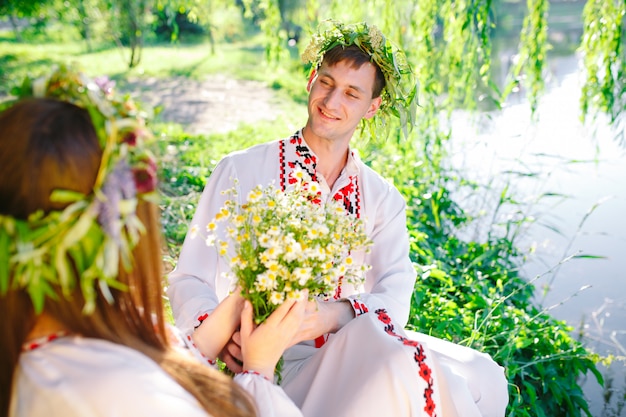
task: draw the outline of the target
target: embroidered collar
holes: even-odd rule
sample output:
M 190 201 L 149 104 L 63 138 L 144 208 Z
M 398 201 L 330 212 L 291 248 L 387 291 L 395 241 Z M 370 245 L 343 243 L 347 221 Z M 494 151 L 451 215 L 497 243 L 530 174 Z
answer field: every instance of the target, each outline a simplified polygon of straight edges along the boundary
M 284 191 L 290 183 L 296 181 L 291 175 L 296 168 L 306 171 L 313 181 L 319 182 L 316 168 L 317 164 L 317 157 L 306 144 L 301 129 L 290 137 L 279 142 L 280 188 Z M 346 212 L 360 218 L 361 212 L 361 199 L 358 179 L 359 169 L 355 154 L 349 150 L 347 164 L 338 180 L 341 187 L 333 194 L 334 199 L 342 202 Z M 336 300 L 341 298 L 342 292 L 343 277 L 339 277 L 333 298 Z M 324 345 L 328 337 L 327 333 L 315 339 L 315 347 L 319 348 Z
M 306 143 L 302 134 L 302 130 L 298 130 L 295 134 L 288 138 L 280 141 L 279 146 L 280 182 L 280 189 L 285 190 L 288 184 L 296 180 L 289 177 L 291 173 L 294 169 L 298 168 L 306 172 L 314 181 L 319 182 L 319 180 L 316 168 L 317 164 L 317 157 Z M 355 215 L 360 219 L 361 211 L 360 191 L 358 182 L 359 174 L 359 168 L 354 153 L 349 151 L 347 164 L 342 174 L 339 179 L 341 188 L 338 189 L 333 196 L 334 199 L 342 202 L 347 212 Z
M 55 332 L 45 336 L 30 340 L 26 342 L 22 345 L 22 352 L 32 351 L 50 343 L 51 342 L 58 339 L 69 335 L 70 333 L 64 329 L 59 331 Z

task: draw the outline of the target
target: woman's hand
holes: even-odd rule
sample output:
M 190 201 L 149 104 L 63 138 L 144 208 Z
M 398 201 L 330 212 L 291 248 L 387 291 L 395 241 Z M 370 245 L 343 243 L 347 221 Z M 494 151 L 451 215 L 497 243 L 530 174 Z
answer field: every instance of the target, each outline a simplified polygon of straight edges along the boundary
M 201 324 L 192 335 L 194 343 L 206 358 L 215 359 L 225 347 L 232 339 L 240 324 L 240 319 L 245 300 L 240 294 L 240 289 L 238 288 L 220 303 L 216 308 Z
M 241 316 L 241 346 L 243 358 L 243 369 L 256 371 L 273 381 L 275 366 L 286 348 L 293 344 L 293 339 L 300 327 L 304 318 L 308 294 L 304 294 L 304 300 L 299 301 L 293 300 L 287 300 L 260 325 L 255 326 L 253 320 L 253 310 L 251 304 L 246 300 Z

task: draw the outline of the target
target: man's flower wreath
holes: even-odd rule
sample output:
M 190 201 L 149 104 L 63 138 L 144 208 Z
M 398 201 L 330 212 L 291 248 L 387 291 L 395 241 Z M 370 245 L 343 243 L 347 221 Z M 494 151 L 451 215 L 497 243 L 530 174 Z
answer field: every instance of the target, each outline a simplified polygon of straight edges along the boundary
M 340 45 L 344 47 L 355 45 L 371 57 L 371 61 L 381 69 L 385 79 L 385 86 L 381 94 L 382 102 L 376 117 L 364 121 L 375 123 L 369 128 L 387 128 L 390 116 L 398 117 L 406 138 L 409 129 L 414 127 L 417 107 L 417 81 L 404 53 L 388 39 L 376 26 L 365 23 L 344 24 L 334 20 L 330 19 L 322 22 L 301 56 L 303 62 L 312 65 L 311 71 L 318 69 L 322 62 L 326 52 L 335 47 Z
M 67 204 L 65 209 L 44 213 L 40 211 L 33 213 L 26 220 L 0 214 L 0 253 L 7 254 L 7 262 L 0 262 L 0 296 L 11 290 L 26 289 L 37 312 L 42 311 L 46 297 L 55 298 L 58 287 L 66 297 L 79 286 L 85 300 L 84 313 L 92 312 L 95 306 L 96 291 L 100 291 L 109 302 L 114 301 L 109 288 L 126 289 L 117 279 L 120 265 L 129 272 L 132 267 L 132 251 L 145 229 L 136 214 L 138 199 L 150 200 L 156 198 L 156 165 L 154 157 L 143 145 L 152 137 L 145 124 L 150 114 L 129 97 L 118 97 L 113 90 L 114 83 L 105 78 L 91 79 L 70 67 L 58 66 L 47 75 L 34 79 L 27 77 L 20 86 L 15 87 L 12 92 L 16 99 L 2 103 L 0 107 L 5 108 L 24 98 L 50 98 L 68 102 L 85 109 L 89 112 L 103 151 L 100 167 L 92 192 L 88 195 L 68 190 L 54 190 L 50 197 L 51 201 Z

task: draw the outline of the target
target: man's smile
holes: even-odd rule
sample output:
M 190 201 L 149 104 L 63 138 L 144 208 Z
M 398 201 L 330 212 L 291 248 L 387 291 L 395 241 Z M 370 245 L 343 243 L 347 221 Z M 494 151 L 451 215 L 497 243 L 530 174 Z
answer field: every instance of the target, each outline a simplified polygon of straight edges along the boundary
M 336 120 L 339 120 L 339 118 L 331 114 L 324 111 L 323 109 L 319 108 L 318 108 L 320 112 L 324 117 Z

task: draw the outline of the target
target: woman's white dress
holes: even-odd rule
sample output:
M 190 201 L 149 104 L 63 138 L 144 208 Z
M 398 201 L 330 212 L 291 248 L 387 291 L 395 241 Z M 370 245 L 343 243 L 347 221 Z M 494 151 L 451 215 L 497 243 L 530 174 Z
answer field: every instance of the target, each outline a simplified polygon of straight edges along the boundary
M 14 386 L 9 417 L 171 417 L 175 416 L 196 417 L 207 417 L 207 413 L 200 406 L 196 399 L 165 372 L 150 358 L 133 349 L 103 340 L 76 336 L 62 337 L 21 354 L 14 379 Z M 262 417 L 302 416 L 301 412 L 285 394 L 282 389 L 259 375 L 251 374 L 236 375 L 234 380 L 253 396 Z

